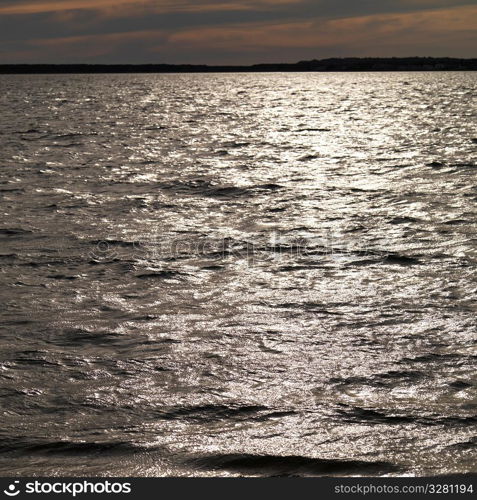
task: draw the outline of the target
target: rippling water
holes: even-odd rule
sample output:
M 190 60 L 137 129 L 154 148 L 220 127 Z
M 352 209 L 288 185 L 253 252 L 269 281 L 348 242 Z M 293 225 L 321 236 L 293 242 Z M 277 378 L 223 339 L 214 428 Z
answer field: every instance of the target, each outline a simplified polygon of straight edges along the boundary
M 0 391 L 2 409 L 0 474 L 123 475 L 297 475 L 435 474 L 477 471 L 476 353 L 476 256 L 477 144 L 476 117 L 477 74 L 473 73 L 285 74 L 49 76 L 2 76 L 0 80 L 1 254 L 1 334 Z

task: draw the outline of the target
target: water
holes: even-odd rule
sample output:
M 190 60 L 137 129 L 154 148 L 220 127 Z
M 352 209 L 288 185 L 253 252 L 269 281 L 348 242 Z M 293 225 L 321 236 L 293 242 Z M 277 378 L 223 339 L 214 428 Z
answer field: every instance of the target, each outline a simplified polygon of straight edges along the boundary
M 4 76 L 0 77 L 1 255 L 1 474 L 48 475 L 298 475 L 435 474 L 477 472 L 476 353 L 476 253 L 477 147 L 476 114 L 477 75 L 473 73 L 303 74 Z

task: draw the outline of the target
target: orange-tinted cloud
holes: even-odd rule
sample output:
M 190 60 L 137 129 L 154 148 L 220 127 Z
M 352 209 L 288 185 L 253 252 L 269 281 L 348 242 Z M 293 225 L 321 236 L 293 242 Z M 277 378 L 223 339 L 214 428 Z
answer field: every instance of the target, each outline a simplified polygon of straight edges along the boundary
M 257 24 L 199 28 L 175 33 L 169 38 L 170 43 L 196 47 L 199 45 L 205 48 L 213 46 L 232 47 L 240 45 L 242 49 L 252 50 L 259 47 L 317 47 L 348 43 L 371 42 L 378 44 L 389 39 L 404 42 L 408 39 L 424 33 L 438 36 L 450 33 L 469 32 L 474 30 L 477 25 L 477 5 L 451 9 L 417 12 L 405 14 L 387 14 L 328 20 L 314 20 L 275 24 Z
M 149 10 L 155 12 L 192 12 L 218 10 L 219 11 L 234 10 L 258 9 L 265 7 L 298 3 L 302 3 L 302 0 L 242 0 L 226 1 L 222 0 L 216 1 L 211 0 L 207 1 L 199 2 L 191 0 L 160 0 L 156 1 L 152 0 L 52 0 L 30 1 L 27 0 L 22 2 L 13 2 L 4 6 L 0 6 L 0 14 L 6 15 L 19 14 L 28 14 L 86 9 L 91 10 L 103 10 L 120 9 L 124 7 L 135 8 L 138 10 Z
M 0 14 L 7 9 L 44 9 L 35 13 L 12 14 L 0 17 L 4 30 L 0 25 L 0 62 L 143 62 L 243 64 L 259 62 L 293 61 L 301 59 L 340 56 L 395 56 L 418 55 L 472 57 L 477 46 L 477 7 L 474 0 L 365 0 L 360 8 L 356 0 L 104 0 L 20 0 L 16 2 L 0 0 Z M 54 12 L 47 11 L 56 5 L 62 7 Z M 448 7 L 455 3 L 467 5 Z

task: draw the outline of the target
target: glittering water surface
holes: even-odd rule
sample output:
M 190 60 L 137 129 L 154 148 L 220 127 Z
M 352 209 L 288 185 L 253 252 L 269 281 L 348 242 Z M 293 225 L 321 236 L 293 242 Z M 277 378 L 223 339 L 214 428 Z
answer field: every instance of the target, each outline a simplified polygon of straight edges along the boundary
M 476 152 L 476 73 L 355 74 L 4 76 L 0 78 L 1 255 L 1 386 L 0 474 L 125 475 L 297 475 L 434 474 L 477 471 L 476 353 Z

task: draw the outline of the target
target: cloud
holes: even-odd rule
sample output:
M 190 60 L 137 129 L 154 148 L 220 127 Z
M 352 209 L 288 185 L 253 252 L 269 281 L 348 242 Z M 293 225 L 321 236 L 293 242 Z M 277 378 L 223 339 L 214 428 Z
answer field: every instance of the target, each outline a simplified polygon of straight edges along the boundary
M 11 14 L 0 17 L 0 62 L 107 62 L 141 63 L 156 62 L 183 63 L 245 63 L 285 61 L 334 56 L 392 56 L 421 55 L 474 57 L 476 47 L 477 8 L 475 1 L 427 0 L 259 0 L 207 0 L 203 1 L 181 0 L 26 0 L 22 1 L 0 0 L 0 12 Z M 34 12 L 13 13 L 4 9 L 38 9 Z M 62 6 L 54 12 L 48 11 L 53 4 Z
M 107 11 L 118 13 L 124 9 L 140 12 L 149 11 L 158 13 L 173 12 L 193 12 L 239 10 L 257 10 L 266 7 L 274 7 L 282 5 L 297 4 L 303 3 L 303 0 L 238 0 L 230 2 L 222 0 L 211 0 L 200 2 L 189 0 L 104 0 L 25 0 L 13 2 L 9 1 L 0 3 L 0 14 L 7 15 L 80 10 L 85 9 L 90 10 Z
M 381 44 L 408 44 L 412 42 L 416 48 L 423 37 L 433 36 L 433 39 L 453 33 L 472 33 L 477 25 L 477 6 L 452 9 L 431 11 L 408 14 L 388 14 L 326 20 L 317 19 L 313 20 L 278 24 L 267 24 L 235 25 L 180 31 L 170 36 L 169 42 L 186 47 L 198 47 L 209 48 L 218 46 L 231 48 L 240 45 L 243 50 L 253 50 L 258 47 L 303 47 L 314 48 L 341 45 L 359 45 L 366 44 L 369 48 L 375 45 L 374 53 L 379 53 Z
M 475 4 L 475 0 L 328 0 L 205 0 L 201 1 L 195 0 L 0 0 L 0 14 L 4 15 L 33 14 L 38 13 L 83 10 L 105 11 L 113 15 L 124 15 L 125 12 L 142 14 L 146 12 L 163 13 L 180 12 L 237 11 L 246 10 L 251 11 L 287 9 L 288 14 L 304 17 L 308 15 L 339 15 L 340 12 L 344 14 L 379 12 L 397 12 L 405 10 L 415 10 L 453 7 L 471 4 Z

